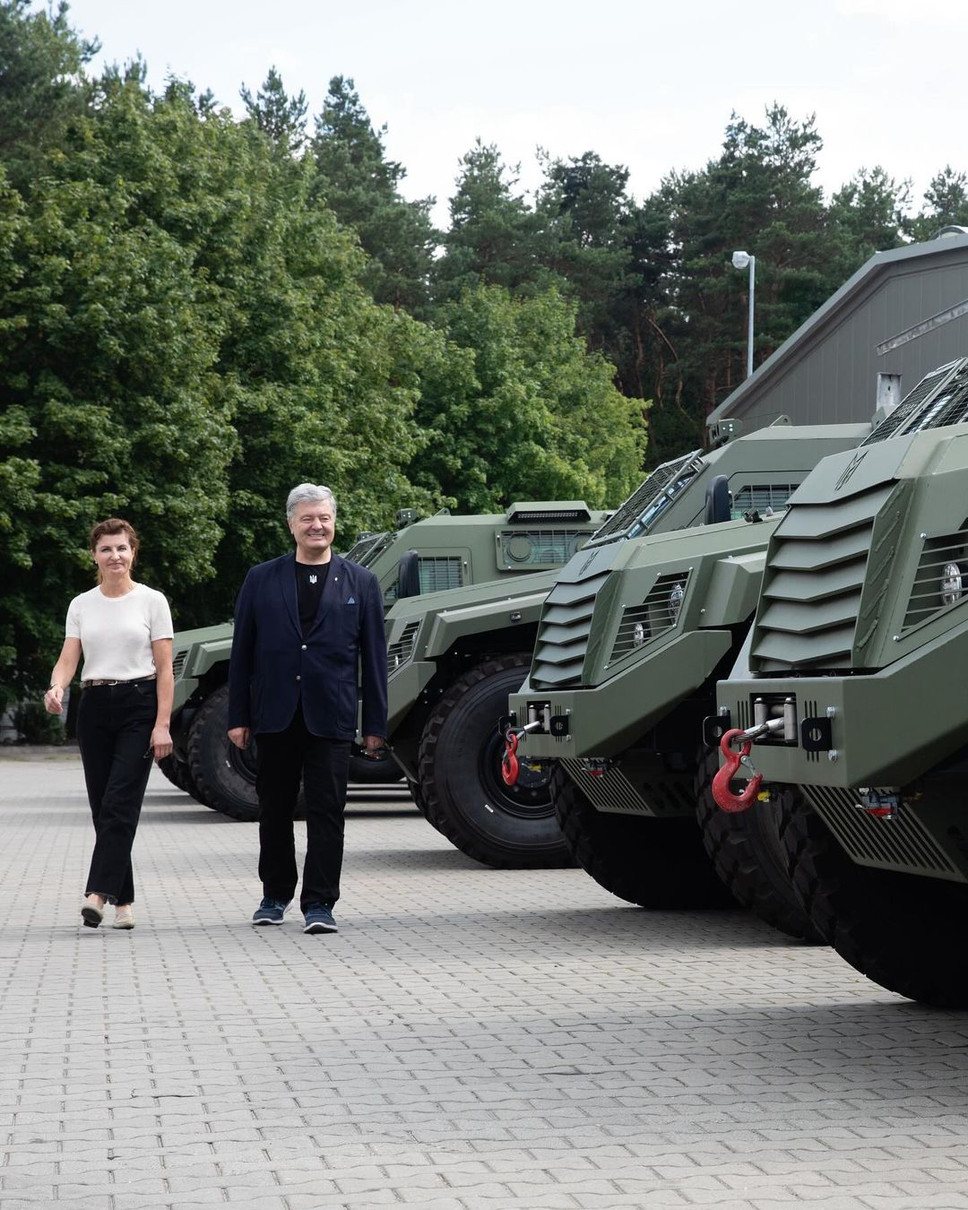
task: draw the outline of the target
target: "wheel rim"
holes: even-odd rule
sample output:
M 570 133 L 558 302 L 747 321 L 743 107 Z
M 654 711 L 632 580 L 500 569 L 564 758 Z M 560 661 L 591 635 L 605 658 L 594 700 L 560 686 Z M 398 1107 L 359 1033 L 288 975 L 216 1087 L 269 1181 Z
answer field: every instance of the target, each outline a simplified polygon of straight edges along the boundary
M 504 739 L 495 732 L 484 745 L 479 757 L 479 775 L 489 802 L 509 815 L 525 819 L 533 819 L 553 816 L 554 812 L 549 789 L 550 772 L 549 768 L 531 769 L 525 762 L 520 763 L 518 780 L 514 787 L 506 785 L 501 774 L 501 768 L 504 751 Z

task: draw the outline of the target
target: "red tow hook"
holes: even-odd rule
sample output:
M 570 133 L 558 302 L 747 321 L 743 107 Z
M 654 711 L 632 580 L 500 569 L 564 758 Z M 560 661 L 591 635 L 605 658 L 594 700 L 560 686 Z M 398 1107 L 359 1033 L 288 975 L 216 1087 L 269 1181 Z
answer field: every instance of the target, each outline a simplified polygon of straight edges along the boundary
M 718 806 L 726 812 L 737 813 L 749 809 L 756 801 L 762 780 L 762 775 L 758 773 L 751 778 L 743 792 L 737 796 L 730 789 L 730 784 L 744 758 L 749 756 L 752 746 L 751 741 L 742 730 L 734 729 L 726 732 L 720 742 L 720 749 L 726 759 L 725 765 L 718 770 L 713 779 L 712 792 L 714 800 Z M 733 751 L 732 740 L 740 736 L 744 737 L 740 751 Z
M 519 774 L 519 763 L 516 753 L 519 741 L 519 735 L 509 731 L 505 738 L 505 750 L 502 760 L 502 778 L 507 786 L 514 786 L 517 782 Z

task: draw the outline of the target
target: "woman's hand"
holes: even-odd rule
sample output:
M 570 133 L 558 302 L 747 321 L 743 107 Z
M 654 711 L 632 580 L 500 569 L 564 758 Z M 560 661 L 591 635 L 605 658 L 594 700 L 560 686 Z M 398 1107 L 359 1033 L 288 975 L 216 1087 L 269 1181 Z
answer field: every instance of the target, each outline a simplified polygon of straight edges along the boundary
M 45 693 L 43 700 L 46 711 L 51 714 L 55 715 L 59 715 L 63 713 L 63 702 L 64 690 L 60 685 L 56 685 L 49 688 Z
M 156 762 L 170 755 L 173 749 L 173 744 L 168 726 L 155 725 L 152 732 L 150 745 Z

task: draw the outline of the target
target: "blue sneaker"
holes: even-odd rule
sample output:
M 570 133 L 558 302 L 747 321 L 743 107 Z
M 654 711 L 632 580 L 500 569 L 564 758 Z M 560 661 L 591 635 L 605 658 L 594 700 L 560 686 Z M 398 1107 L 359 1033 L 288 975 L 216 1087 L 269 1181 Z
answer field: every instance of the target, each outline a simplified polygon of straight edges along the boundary
M 323 933 L 336 933 L 338 929 L 330 905 L 324 904 L 309 904 L 304 911 L 305 925 L 303 931 L 308 934 Z
M 284 916 L 290 905 L 290 903 L 264 897 L 252 917 L 252 925 L 281 925 L 284 920 Z

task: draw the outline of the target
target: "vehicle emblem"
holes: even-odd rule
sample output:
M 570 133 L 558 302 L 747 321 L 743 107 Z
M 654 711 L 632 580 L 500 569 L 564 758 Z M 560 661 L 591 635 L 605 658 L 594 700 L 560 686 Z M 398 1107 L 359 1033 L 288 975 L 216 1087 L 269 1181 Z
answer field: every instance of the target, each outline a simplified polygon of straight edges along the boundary
M 854 456 L 837 481 L 835 485 L 835 490 L 842 488 L 849 480 L 867 455 L 868 451 L 864 450 L 855 452 Z

